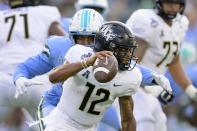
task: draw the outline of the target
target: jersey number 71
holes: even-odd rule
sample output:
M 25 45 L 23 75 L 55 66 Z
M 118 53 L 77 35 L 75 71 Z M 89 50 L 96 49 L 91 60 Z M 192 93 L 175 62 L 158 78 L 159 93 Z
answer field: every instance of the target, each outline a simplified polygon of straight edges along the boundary
M 28 15 L 26 14 L 19 14 L 18 18 L 16 15 L 14 15 L 6 17 L 5 18 L 5 23 L 9 23 L 7 22 L 11 21 L 11 25 L 9 31 L 9 33 L 7 37 L 7 41 L 8 43 L 11 39 L 12 33 L 17 19 L 22 18 L 24 22 L 24 32 L 26 40 L 28 38 L 29 38 L 28 23 Z

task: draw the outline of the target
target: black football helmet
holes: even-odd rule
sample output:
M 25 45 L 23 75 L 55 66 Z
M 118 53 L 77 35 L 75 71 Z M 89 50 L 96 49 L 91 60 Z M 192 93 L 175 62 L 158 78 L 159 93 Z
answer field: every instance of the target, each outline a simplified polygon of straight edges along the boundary
M 112 22 L 108 22 L 102 25 L 98 32 L 96 34 L 95 39 L 95 43 L 94 48 L 95 52 L 106 50 L 108 51 L 112 51 L 114 55 L 117 59 L 119 65 L 119 69 L 122 70 L 127 70 L 131 69 L 131 61 L 132 59 L 135 63 L 133 65 L 134 68 L 137 61 L 137 57 L 134 56 L 134 53 L 137 46 L 134 37 L 128 27 L 124 24 L 120 22 L 114 21 L 110 21 Z
M 9 4 L 11 8 L 25 7 L 28 6 L 35 6 L 39 4 L 40 4 L 40 0 L 9 0 Z
M 160 15 L 163 19 L 170 20 L 174 19 L 177 15 L 177 14 L 178 13 L 183 14 L 185 9 L 186 3 L 186 1 L 184 0 L 156 0 L 156 4 L 155 7 L 158 11 L 158 15 Z M 173 3 L 179 3 L 181 6 L 180 10 L 175 14 L 173 14 L 165 13 L 164 9 L 163 9 L 162 5 L 164 2 Z

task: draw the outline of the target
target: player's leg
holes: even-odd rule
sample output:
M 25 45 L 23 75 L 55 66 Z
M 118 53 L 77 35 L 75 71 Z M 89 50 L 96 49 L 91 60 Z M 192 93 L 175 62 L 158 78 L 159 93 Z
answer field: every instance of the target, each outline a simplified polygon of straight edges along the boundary
M 12 80 L 12 76 L 6 73 L 0 72 L 0 123 L 2 123 L 5 119 L 6 118 L 14 111 L 14 107 L 12 105 L 10 101 L 11 101 L 10 97 L 12 97 L 10 92 L 14 92 L 16 90 L 13 87 Z
M 138 99 L 140 95 L 142 97 L 144 98 L 138 100 L 146 101 L 139 104 L 139 101 L 138 102 L 136 109 L 140 110 L 141 107 L 141 111 L 143 109 L 147 109 L 145 110 L 143 110 L 143 113 L 145 115 L 140 116 L 139 113 L 137 116 L 136 114 L 137 124 L 137 131 L 144 131 L 142 130 L 147 129 L 151 131 L 167 131 L 166 115 L 165 115 L 157 98 L 156 98 L 150 94 L 146 93 L 142 90 L 137 93 L 138 96 L 139 94 Z M 146 116 L 144 113 L 149 113 L 149 116 Z M 149 112 L 147 112 L 147 110 L 148 109 Z M 135 105 L 135 102 L 134 103 Z
M 152 104 L 151 106 L 150 101 L 148 95 L 141 89 L 140 89 L 131 97 L 133 97 L 134 105 L 134 115 L 136 120 L 137 126 L 137 127 L 136 131 L 145 131 L 143 130 L 152 131 L 156 131 L 155 128 L 155 122 L 154 118 L 152 114 Z
M 3 131 L 17 131 L 15 130 L 20 131 L 30 131 L 30 128 L 29 127 L 25 122 L 26 119 L 23 111 L 21 108 L 16 108 L 9 116 L 3 124 L 1 124 L 0 130 Z
M 39 125 L 40 131 L 44 131 L 44 130 L 46 127 L 46 125 L 42 119 L 47 116 L 49 115 L 49 113 L 56 107 L 53 105 L 48 103 L 46 106 L 46 99 L 43 97 L 40 102 L 39 106 L 38 107 L 37 116 L 37 120 L 40 121 Z
M 51 89 L 49 91 L 45 92 L 45 94 L 41 100 L 38 108 L 37 116 L 38 120 L 42 121 L 41 122 L 40 125 L 41 129 L 43 129 L 47 126 L 46 125 L 42 120 L 44 118 L 49 115 L 50 112 L 55 108 L 59 101 L 62 94 L 62 85 L 60 84 L 55 84 L 57 85 L 53 85 Z
M 23 113 L 20 107 L 20 106 L 17 105 L 16 100 L 14 97 L 15 89 L 15 87 L 13 83 L 12 76 L 6 73 L 4 73 L 0 72 L 1 79 L 0 80 L 0 123 L 5 123 L 2 125 L 6 125 L 6 128 L 10 129 L 13 128 L 17 128 L 19 129 L 24 127 L 25 126 L 27 130 L 28 129 L 30 128 L 27 125 L 24 125 L 24 118 Z
M 147 128 L 149 130 L 147 131 L 151 130 L 149 131 L 157 131 L 155 130 L 153 124 L 154 126 L 154 122 L 150 120 L 145 120 L 143 121 L 138 121 L 137 123 L 137 127 L 136 131 L 146 131 Z M 138 123 L 139 123 L 139 124 L 138 125 Z
M 111 107 L 110 106 L 106 112 L 105 112 L 104 116 L 98 126 L 98 127 L 97 131 L 118 131 L 122 128 L 120 128 L 120 124 L 118 116 L 116 109 L 112 106 Z
M 163 131 L 167 131 L 167 119 L 165 113 L 163 111 L 161 106 L 159 102 L 156 98 L 153 98 L 152 102 L 154 103 L 153 107 L 154 105 L 153 115 L 156 122 L 155 123 L 155 130 L 158 131 L 156 130 Z

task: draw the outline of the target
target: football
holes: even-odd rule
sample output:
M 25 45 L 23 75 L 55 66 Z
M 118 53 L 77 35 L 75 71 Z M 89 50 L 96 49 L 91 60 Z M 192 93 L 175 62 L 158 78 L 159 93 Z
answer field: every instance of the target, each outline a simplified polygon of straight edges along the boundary
M 114 78 L 118 71 L 118 63 L 116 58 L 113 54 L 112 56 L 109 56 L 102 59 L 97 59 L 94 64 L 93 67 L 94 76 L 97 81 L 101 83 L 105 83 L 110 81 Z

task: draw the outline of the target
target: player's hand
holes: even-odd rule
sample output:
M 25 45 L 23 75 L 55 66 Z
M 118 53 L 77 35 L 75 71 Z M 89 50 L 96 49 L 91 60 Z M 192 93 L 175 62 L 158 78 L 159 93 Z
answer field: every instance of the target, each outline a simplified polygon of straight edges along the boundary
M 169 81 L 164 75 L 158 74 L 153 73 L 152 76 L 155 82 L 155 84 L 160 86 L 169 92 L 172 92 L 172 89 Z
M 99 51 L 101 52 L 97 52 L 92 56 L 86 60 L 86 62 L 88 66 L 92 66 L 95 62 L 95 61 L 97 58 L 102 59 L 105 57 L 113 55 L 113 52 L 109 51 Z
M 189 85 L 186 89 L 185 91 L 188 96 L 194 101 L 197 102 L 197 88 L 192 85 Z
M 172 101 L 174 97 L 173 92 L 170 91 L 170 92 L 160 86 L 156 85 L 152 86 L 145 86 L 144 88 L 146 92 L 148 92 L 154 96 L 158 98 L 159 101 L 163 104 L 167 104 Z
M 174 95 L 173 92 L 170 92 L 164 89 L 163 89 L 159 95 L 158 98 L 160 102 L 164 104 L 168 104 L 170 102 L 174 99 Z
M 26 92 L 27 92 L 28 87 L 32 86 L 33 85 L 41 85 L 44 83 L 37 81 L 33 80 L 25 78 L 26 77 L 20 77 L 16 80 L 15 84 L 16 86 L 16 90 L 14 98 L 15 96 L 16 100 L 20 94 L 21 95 Z

